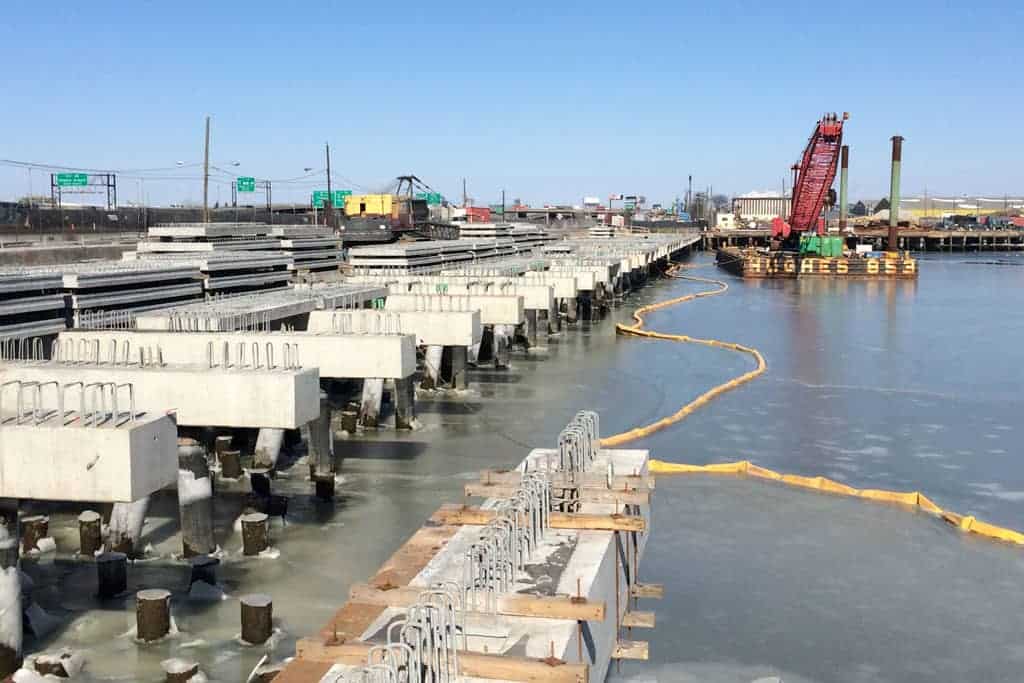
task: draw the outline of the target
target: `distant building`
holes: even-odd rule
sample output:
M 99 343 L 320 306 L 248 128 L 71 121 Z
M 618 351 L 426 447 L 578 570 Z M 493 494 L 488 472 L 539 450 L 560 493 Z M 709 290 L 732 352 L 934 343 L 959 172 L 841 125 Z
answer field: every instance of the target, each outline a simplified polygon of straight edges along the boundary
M 716 219 L 716 228 L 723 230 L 731 230 L 737 228 L 736 215 L 733 213 L 718 213 Z
M 769 221 L 776 216 L 788 219 L 791 209 L 791 198 L 777 193 L 750 193 L 733 198 L 732 213 L 744 220 L 751 221 Z

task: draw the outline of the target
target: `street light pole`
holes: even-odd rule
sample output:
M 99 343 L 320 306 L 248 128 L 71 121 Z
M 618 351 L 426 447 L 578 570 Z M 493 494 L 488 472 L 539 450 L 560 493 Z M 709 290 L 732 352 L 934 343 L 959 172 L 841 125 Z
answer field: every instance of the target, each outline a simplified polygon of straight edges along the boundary
M 333 201 L 331 178 L 331 173 L 330 152 L 329 143 L 325 143 L 326 162 L 327 182 L 327 197 L 325 201 L 325 211 L 326 225 L 333 227 Z
M 203 219 L 204 223 L 209 223 L 208 191 L 209 173 L 209 157 L 210 135 L 210 116 L 207 116 L 205 122 L 204 168 L 203 193 Z

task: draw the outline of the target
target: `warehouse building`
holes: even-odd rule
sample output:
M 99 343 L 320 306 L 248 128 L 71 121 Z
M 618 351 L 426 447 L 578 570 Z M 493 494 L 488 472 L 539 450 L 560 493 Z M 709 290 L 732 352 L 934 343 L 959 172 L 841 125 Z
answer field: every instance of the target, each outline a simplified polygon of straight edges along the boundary
M 732 212 L 742 220 L 751 221 L 769 221 L 775 217 L 789 218 L 791 208 L 791 198 L 777 193 L 750 193 L 733 198 Z

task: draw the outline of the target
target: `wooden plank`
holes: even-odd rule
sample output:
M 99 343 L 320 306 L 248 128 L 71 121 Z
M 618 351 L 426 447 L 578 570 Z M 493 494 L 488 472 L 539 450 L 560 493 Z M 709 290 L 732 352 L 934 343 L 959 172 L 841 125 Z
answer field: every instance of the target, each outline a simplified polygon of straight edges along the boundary
M 612 654 L 612 659 L 648 660 L 649 656 L 649 644 L 645 641 L 640 641 L 618 640 Z
M 654 628 L 656 619 L 654 612 L 646 611 L 630 611 L 623 616 L 622 623 L 622 627 L 633 628 Z
M 415 577 L 461 527 L 434 525 L 420 528 L 382 565 L 371 581 L 374 585 L 405 585 Z M 356 639 L 361 636 L 384 610 L 383 606 L 346 602 L 318 632 L 323 641 Z M 276 679 L 286 683 L 317 683 L 327 671 L 317 673 L 323 662 L 307 662 L 295 657 L 288 663 Z
M 631 596 L 639 598 L 662 599 L 664 592 L 664 588 L 662 584 L 646 584 L 636 583 L 631 586 Z
M 555 659 L 539 659 L 478 653 L 460 650 L 458 655 L 460 672 L 462 676 L 504 680 L 544 683 L 588 683 L 588 666 L 581 664 L 571 664 Z M 301 659 L 307 661 L 348 664 L 354 666 L 364 666 L 372 644 L 358 641 L 338 644 L 327 644 L 317 639 L 300 639 L 296 644 L 296 654 Z
M 508 616 L 560 619 L 575 621 L 604 621 L 606 613 L 606 607 L 603 601 L 578 600 L 568 596 L 540 596 L 524 594 L 506 594 L 497 597 L 497 613 Z M 372 585 L 364 584 L 354 584 L 350 590 L 349 596 L 351 601 L 355 603 L 403 608 L 413 605 L 425 589 L 411 586 L 382 590 Z
M 624 491 L 601 488 L 581 488 L 580 493 L 580 499 L 582 503 L 645 505 L 650 504 L 650 491 L 642 490 Z M 516 493 L 516 486 L 509 484 L 479 484 L 471 483 L 465 485 L 465 495 L 470 496 L 488 498 L 510 498 Z M 553 487 L 557 491 L 559 487 Z
M 273 680 L 277 683 L 318 683 L 327 673 L 331 667 L 331 663 L 292 659 L 287 665 Z
M 605 515 L 596 514 L 551 512 L 550 523 L 552 528 L 560 529 L 626 531 L 642 532 L 646 530 L 646 522 L 642 516 L 617 514 Z M 496 513 L 492 510 L 488 510 L 477 507 L 449 504 L 442 506 L 431 519 L 447 525 L 485 525 L 494 519 Z
M 652 474 L 644 475 L 614 475 L 612 482 L 612 490 L 655 490 L 655 479 Z M 484 485 L 497 484 L 507 484 L 518 485 L 522 478 L 522 472 L 518 470 L 482 470 L 480 476 L 480 483 Z M 606 474 L 582 473 L 576 475 L 576 480 L 585 488 L 595 488 L 608 490 Z M 553 485 L 562 485 L 568 483 L 569 479 L 566 475 L 554 471 L 547 476 Z
M 377 587 L 406 586 L 451 539 L 460 527 L 436 525 L 419 528 L 381 567 L 369 583 Z M 330 621 L 320 631 L 320 636 L 326 639 L 336 636 L 349 639 L 360 637 L 384 609 L 379 605 L 369 605 L 350 602 L 337 611 Z

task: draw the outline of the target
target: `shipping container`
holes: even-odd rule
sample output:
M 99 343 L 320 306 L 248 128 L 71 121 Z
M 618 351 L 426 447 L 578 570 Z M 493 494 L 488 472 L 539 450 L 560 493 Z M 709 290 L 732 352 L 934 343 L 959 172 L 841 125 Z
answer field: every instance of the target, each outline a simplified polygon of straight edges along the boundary
M 465 208 L 467 222 L 476 223 L 486 223 L 491 221 L 491 209 L 487 207 L 467 207 Z

